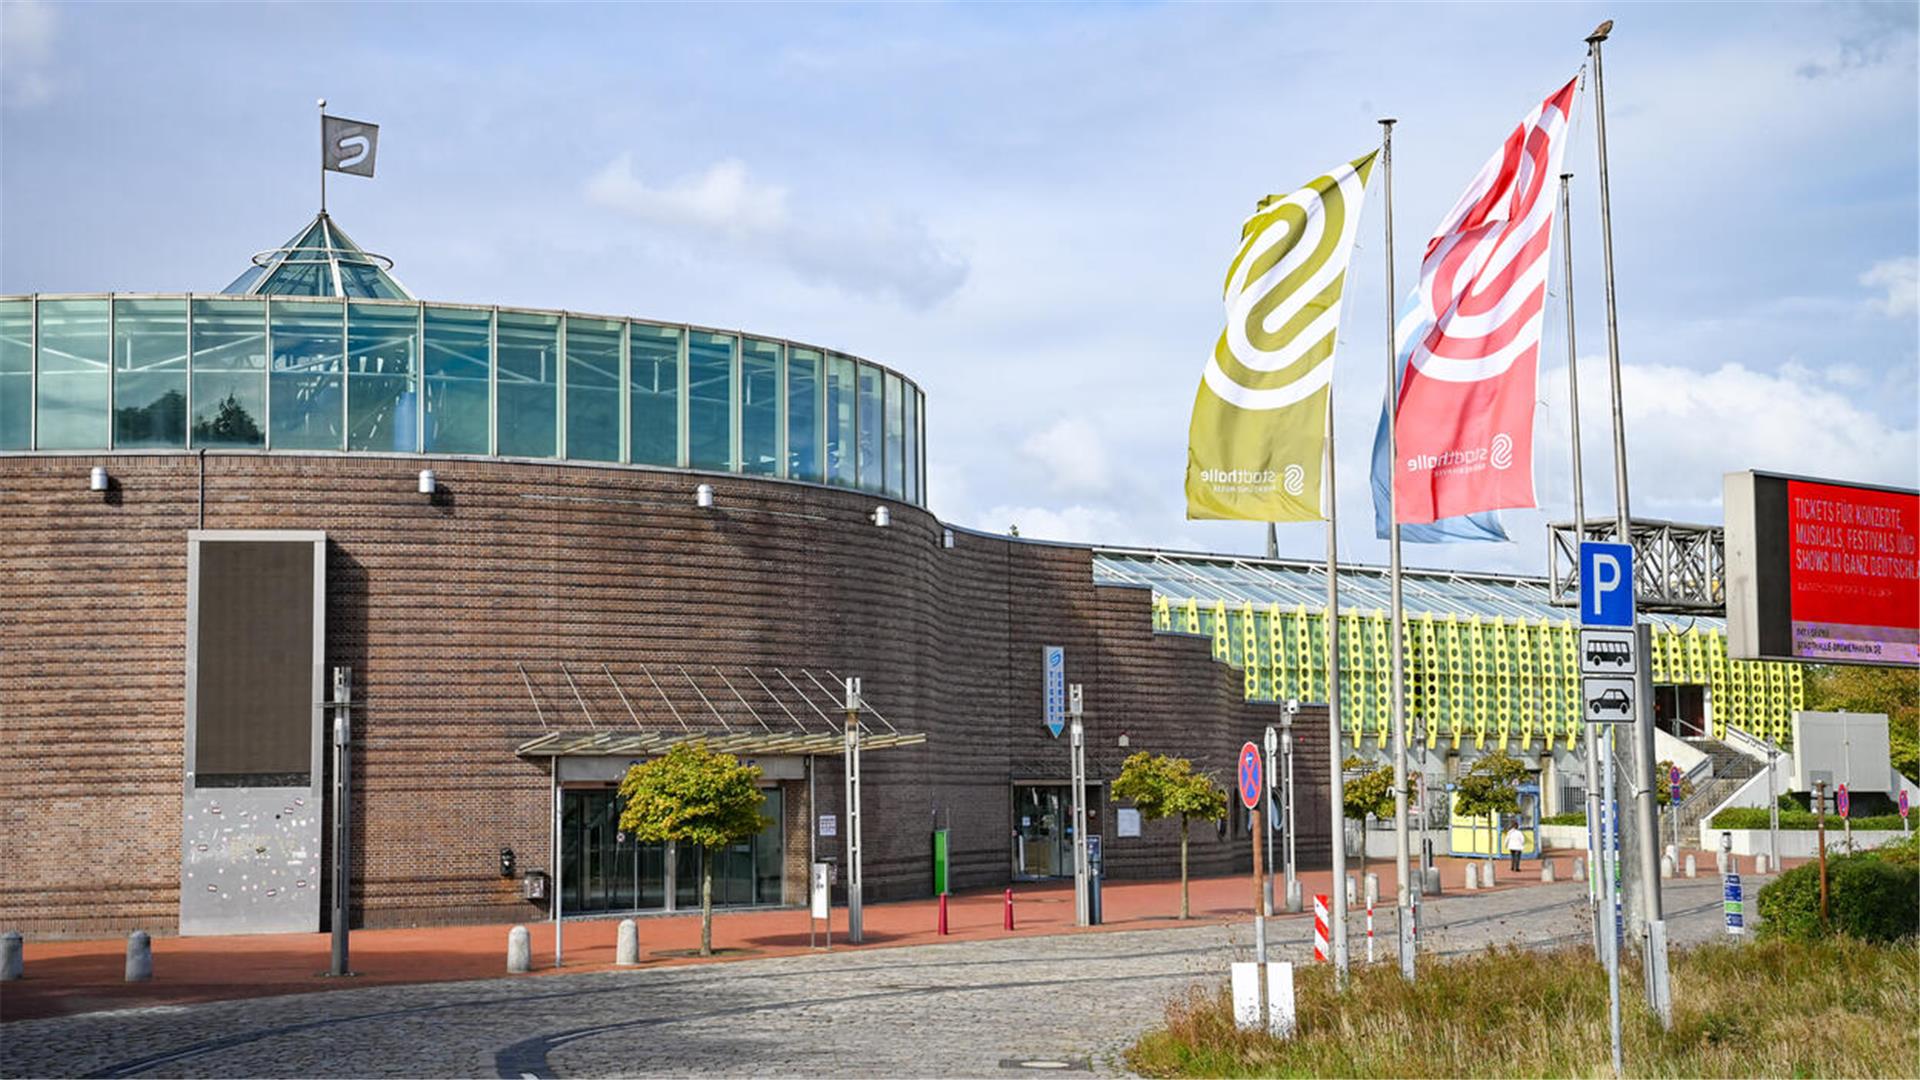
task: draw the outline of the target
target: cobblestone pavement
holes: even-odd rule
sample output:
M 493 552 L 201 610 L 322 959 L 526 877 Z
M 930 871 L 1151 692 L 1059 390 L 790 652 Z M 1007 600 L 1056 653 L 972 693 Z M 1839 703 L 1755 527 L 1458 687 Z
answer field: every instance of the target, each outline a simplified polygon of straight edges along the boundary
M 1191 985 L 1222 980 L 1229 960 L 1250 957 L 1250 925 L 1183 928 L 1170 921 L 1165 930 L 1077 934 L 820 954 L 719 965 L 373 988 L 19 1021 L 0 1027 L 0 1072 L 7 1076 L 568 1076 L 657 1075 L 1015 1076 L 1040 1070 L 1021 1062 L 1065 1062 L 1072 1071 L 1115 1072 L 1120 1048 L 1159 1019 L 1166 1000 Z M 1497 943 L 1576 944 L 1587 939 L 1582 885 L 1563 885 L 1434 899 L 1424 909 L 1429 947 L 1445 955 Z M 1668 882 L 1667 904 L 1674 940 L 1685 945 L 1720 933 L 1718 880 Z M 1310 951 L 1311 919 L 1280 918 L 1269 930 L 1277 957 L 1305 961 Z M 1390 956 L 1391 920 L 1378 923 L 1380 956 Z M 1365 956 L 1362 920 L 1355 917 L 1354 961 Z

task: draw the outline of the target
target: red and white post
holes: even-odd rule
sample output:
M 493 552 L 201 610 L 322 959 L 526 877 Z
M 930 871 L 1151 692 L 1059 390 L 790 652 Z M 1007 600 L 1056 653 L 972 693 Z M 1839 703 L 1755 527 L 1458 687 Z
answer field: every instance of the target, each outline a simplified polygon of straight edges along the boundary
M 1330 953 L 1328 922 L 1329 897 L 1324 894 L 1315 894 L 1314 899 L 1314 933 L 1313 956 L 1315 962 L 1324 963 L 1328 961 Z

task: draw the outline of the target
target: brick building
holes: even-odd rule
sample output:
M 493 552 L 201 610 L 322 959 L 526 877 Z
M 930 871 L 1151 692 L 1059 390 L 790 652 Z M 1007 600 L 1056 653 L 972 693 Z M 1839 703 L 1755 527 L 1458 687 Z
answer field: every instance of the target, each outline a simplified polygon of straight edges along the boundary
M 839 858 L 845 838 L 837 680 L 858 675 L 869 705 L 862 762 L 865 896 L 872 901 L 931 892 L 934 829 L 949 831 L 953 889 L 1065 873 L 1067 748 L 1042 726 L 1043 648 L 1064 647 L 1067 679 L 1083 685 L 1093 820 L 1111 877 L 1169 876 L 1177 871 L 1177 824 L 1122 828 L 1105 788 L 1138 749 L 1184 756 L 1225 782 L 1240 744 L 1282 720 L 1202 638 L 1155 633 L 1153 589 L 1097 582 L 1093 550 L 952 529 L 925 511 L 925 404 L 912 380 L 868 362 L 795 342 L 639 320 L 415 302 L 324 215 L 219 295 L 0 297 L 0 721 L 6 735 L 0 925 L 42 933 L 320 929 L 326 916 L 332 816 L 326 714 L 333 668 L 352 669 L 352 921 L 365 927 L 541 917 L 551 901 L 528 899 L 527 878 L 551 873 L 571 914 L 693 905 L 700 853 L 632 843 L 616 829 L 613 784 L 628 763 L 679 739 L 706 738 L 762 765 L 773 827 L 715 858 L 720 903 L 799 903 L 810 858 Z M 1301 864 L 1327 862 L 1325 712 L 1309 707 L 1297 718 Z M 1247 865 L 1243 817 L 1193 831 L 1196 873 Z

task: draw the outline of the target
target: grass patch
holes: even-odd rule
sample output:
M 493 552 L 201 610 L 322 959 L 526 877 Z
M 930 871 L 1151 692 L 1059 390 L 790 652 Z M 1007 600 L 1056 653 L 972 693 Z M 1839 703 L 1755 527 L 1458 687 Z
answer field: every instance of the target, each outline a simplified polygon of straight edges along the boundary
M 1505 947 L 1451 960 L 1425 962 L 1417 985 L 1407 986 L 1392 963 L 1353 968 L 1350 993 L 1336 996 L 1328 967 L 1295 968 L 1300 1034 L 1288 1041 L 1234 1027 L 1229 991 L 1196 989 L 1168 1004 L 1165 1027 L 1146 1034 L 1125 1053 L 1125 1065 L 1146 1076 L 1574 1077 L 1611 1076 L 1605 972 L 1582 950 L 1534 951 Z M 1675 1027 L 1665 1032 L 1642 1004 L 1638 964 L 1630 958 L 1622 965 L 1623 1055 L 1630 1076 L 1731 1077 L 1909 1077 L 1920 1074 L 1920 953 L 1910 941 L 1890 946 L 1832 938 L 1816 942 L 1772 941 L 1706 945 L 1671 955 Z

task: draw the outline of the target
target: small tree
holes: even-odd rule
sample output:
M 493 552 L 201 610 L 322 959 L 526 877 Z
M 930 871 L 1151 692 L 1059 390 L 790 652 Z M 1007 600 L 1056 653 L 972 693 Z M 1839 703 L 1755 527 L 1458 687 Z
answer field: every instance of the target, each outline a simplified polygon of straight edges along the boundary
M 1496 837 L 1498 815 L 1519 813 L 1518 785 L 1528 777 L 1528 770 L 1522 762 L 1502 752 L 1493 752 L 1482 756 L 1455 784 L 1456 807 L 1467 816 L 1485 816 L 1489 818 L 1490 842 L 1490 858 L 1497 858 L 1498 852 Z
M 1142 751 L 1128 757 L 1112 787 L 1112 801 L 1131 800 L 1145 820 L 1154 820 L 1177 815 L 1180 820 L 1181 919 L 1189 919 L 1188 868 L 1189 822 L 1194 818 L 1211 821 L 1223 818 L 1227 812 L 1226 793 L 1207 775 L 1195 772 L 1190 760 L 1150 754 Z
M 712 955 L 712 878 L 715 851 L 753 837 L 769 823 L 759 812 L 765 798 L 756 785 L 762 773 L 758 766 L 742 765 L 731 755 L 712 751 L 699 742 L 675 745 L 664 755 L 631 767 L 619 786 L 623 804 L 619 826 L 640 841 L 690 843 L 702 849 L 702 923 L 700 955 Z
M 1394 812 L 1393 771 L 1391 765 L 1381 765 L 1362 775 L 1346 781 L 1344 785 L 1344 816 L 1362 823 L 1362 838 L 1360 854 L 1360 877 L 1365 880 L 1366 846 L 1365 822 L 1369 815 L 1383 819 Z M 1357 756 L 1346 758 L 1342 766 L 1348 774 L 1367 768 L 1367 761 Z

